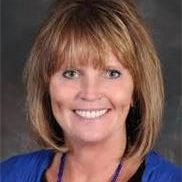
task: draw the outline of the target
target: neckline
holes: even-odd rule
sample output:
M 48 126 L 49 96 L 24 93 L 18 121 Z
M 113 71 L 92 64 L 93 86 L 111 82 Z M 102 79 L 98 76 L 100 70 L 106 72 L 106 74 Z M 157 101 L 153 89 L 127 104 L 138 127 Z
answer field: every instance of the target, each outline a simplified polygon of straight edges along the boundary
M 62 182 L 62 178 L 65 164 L 66 157 L 66 153 L 63 153 L 63 155 L 61 157 L 59 168 L 58 174 L 57 177 L 57 182 Z M 116 182 L 117 179 L 121 171 L 122 167 L 122 162 L 120 159 L 120 161 L 115 169 L 115 170 L 111 178 L 111 182 Z
M 161 160 L 158 155 L 155 151 L 152 150 L 150 151 L 146 154 L 144 158 L 145 168 L 143 172 L 143 175 L 146 175 L 146 173 L 156 166 L 157 165 L 158 165 L 159 158 Z M 47 157 L 45 157 L 47 162 L 45 162 L 42 166 L 40 174 L 40 179 L 43 179 L 45 173 L 51 164 L 53 159 L 55 155 L 56 154 L 54 150 L 50 149 L 45 149 L 37 151 L 40 153 L 46 153 L 47 155 Z

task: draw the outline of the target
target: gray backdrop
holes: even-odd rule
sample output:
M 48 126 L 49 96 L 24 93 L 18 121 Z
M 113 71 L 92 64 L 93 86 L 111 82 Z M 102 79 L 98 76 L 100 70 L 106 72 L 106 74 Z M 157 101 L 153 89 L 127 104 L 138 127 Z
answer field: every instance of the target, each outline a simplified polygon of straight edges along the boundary
M 22 79 L 22 69 L 32 44 L 34 37 L 39 25 L 45 17 L 49 6 L 52 1 L 50 0 L 38 0 L 34 1 L 22 0 L 2 0 L 2 56 L 1 73 L 2 83 L 1 92 L 2 96 L 1 103 L 2 112 L 1 119 L 2 117 L 1 127 L 2 125 L 1 156 L 2 159 L 7 158 L 8 156 L 37 149 L 38 147 L 29 135 L 28 124 L 25 119 L 24 100 L 24 93 Z M 166 104 L 165 109 L 164 122 L 160 137 L 157 142 L 156 147 L 158 151 L 159 151 L 168 158 L 178 164 L 182 164 L 181 155 L 181 147 L 180 138 L 182 114 L 182 99 L 180 87 L 181 81 L 181 70 L 180 43 L 181 39 L 180 30 L 180 0 L 136 0 L 140 10 L 146 20 L 149 27 L 161 60 L 164 75 L 166 91 Z

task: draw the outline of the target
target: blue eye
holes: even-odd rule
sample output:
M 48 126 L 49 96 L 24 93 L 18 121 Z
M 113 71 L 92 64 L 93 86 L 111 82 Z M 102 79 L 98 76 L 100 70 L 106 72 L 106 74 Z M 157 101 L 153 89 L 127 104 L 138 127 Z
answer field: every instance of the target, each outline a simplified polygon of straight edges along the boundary
M 67 70 L 63 72 L 63 76 L 68 79 L 73 79 L 78 77 L 79 76 L 79 72 L 75 70 Z
M 121 74 L 120 71 L 113 69 L 108 69 L 106 72 L 106 77 L 110 79 L 115 79 L 119 78 Z

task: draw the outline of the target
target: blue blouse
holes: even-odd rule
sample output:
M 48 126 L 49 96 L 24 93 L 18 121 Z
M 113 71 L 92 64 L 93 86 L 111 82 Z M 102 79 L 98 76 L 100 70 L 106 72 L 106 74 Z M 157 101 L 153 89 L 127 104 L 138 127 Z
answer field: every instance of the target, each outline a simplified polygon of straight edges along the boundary
M 44 173 L 44 171 L 48 168 L 51 163 L 54 156 L 54 152 L 51 150 L 39 150 L 41 151 L 36 151 L 32 153 L 20 155 L 12 157 L 9 159 L 1 162 L 0 165 L 0 179 L 2 179 L 2 182 L 40 182 Z M 145 160 L 145 167 L 144 172 L 142 178 L 142 182 L 182 182 L 182 169 L 175 166 L 171 163 L 162 158 L 160 155 L 153 151 L 151 151 L 146 155 Z

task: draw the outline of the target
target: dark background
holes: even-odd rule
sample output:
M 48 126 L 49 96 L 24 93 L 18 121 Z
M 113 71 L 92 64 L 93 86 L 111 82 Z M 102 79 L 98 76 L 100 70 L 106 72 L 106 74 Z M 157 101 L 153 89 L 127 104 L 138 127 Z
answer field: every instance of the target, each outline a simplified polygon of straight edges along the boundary
M 24 92 L 22 78 L 22 72 L 24 64 L 30 50 L 36 32 L 40 24 L 47 14 L 49 6 L 54 1 L 48 0 L 2 0 L 2 11 L 1 48 L 2 46 L 1 55 L 2 60 L 1 65 L 1 79 L 2 83 L 1 90 L 1 128 L 1 134 L 2 138 L 1 143 L 1 159 L 7 158 L 8 156 L 37 149 L 38 147 L 29 135 L 28 123 L 26 122 L 24 104 Z M 162 68 L 164 75 L 166 94 L 166 102 L 163 126 L 161 133 L 156 145 L 157 150 L 169 159 L 177 164 L 182 164 L 181 153 L 181 134 L 182 109 L 181 80 L 181 54 L 180 13 L 180 0 L 136 0 L 138 6 L 149 27 L 162 64 Z

